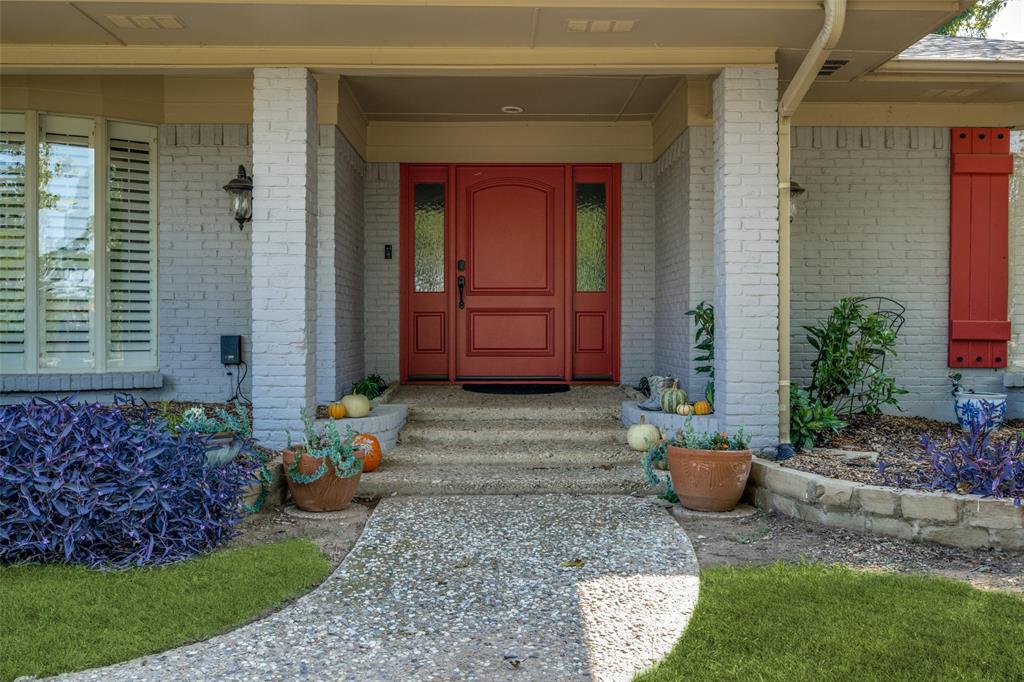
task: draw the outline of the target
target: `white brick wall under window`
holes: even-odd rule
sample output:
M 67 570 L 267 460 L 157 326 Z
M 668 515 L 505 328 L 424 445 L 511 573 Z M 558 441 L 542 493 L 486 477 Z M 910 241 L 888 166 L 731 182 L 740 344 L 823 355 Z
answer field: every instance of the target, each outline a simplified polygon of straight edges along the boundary
M 159 294 L 160 370 L 165 379 L 159 398 L 222 401 L 233 393 L 233 385 L 220 362 L 220 335 L 243 335 L 243 355 L 249 360 L 251 336 L 251 231 L 248 225 L 241 231 L 230 216 L 228 198 L 221 186 L 234 177 L 240 163 L 251 169 L 250 127 L 246 125 L 162 125 L 160 130 L 159 199 Z M 247 377 L 242 392 L 251 396 L 251 381 Z

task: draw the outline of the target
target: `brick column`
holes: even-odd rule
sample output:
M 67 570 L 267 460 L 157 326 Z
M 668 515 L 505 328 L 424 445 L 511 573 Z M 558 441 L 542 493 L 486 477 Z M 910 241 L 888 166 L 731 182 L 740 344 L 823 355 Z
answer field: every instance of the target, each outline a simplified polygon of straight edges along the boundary
M 720 427 L 731 432 L 742 426 L 753 438 L 754 448 L 770 448 L 778 442 L 778 266 L 778 210 L 777 187 L 778 144 L 777 127 L 777 70 L 773 67 L 725 68 L 713 83 L 714 232 L 714 272 L 716 404 Z
M 315 410 L 316 342 L 317 149 L 318 137 L 316 84 L 305 68 L 256 68 L 253 83 L 253 174 L 254 178 L 252 236 L 252 390 L 255 436 L 264 444 L 275 448 L 285 445 L 289 431 L 295 440 L 301 436 L 300 408 Z

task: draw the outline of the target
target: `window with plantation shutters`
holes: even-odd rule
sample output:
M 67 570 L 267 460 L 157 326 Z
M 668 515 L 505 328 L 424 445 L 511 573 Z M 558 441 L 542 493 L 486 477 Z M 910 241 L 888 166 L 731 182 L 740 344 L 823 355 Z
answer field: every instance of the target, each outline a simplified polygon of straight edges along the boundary
M 7 372 L 23 371 L 26 340 L 26 279 L 25 134 L 25 115 L 2 113 L 0 117 L 0 371 Z
M 111 123 L 109 127 L 108 248 L 108 366 L 115 367 L 147 365 L 153 363 L 156 338 L 156 265 L 155 178 L 153 173 L 155 144 L 152 128 L 126 124 Z
M 87 369 L 95 366 L 96 327 L 95 312 L 95 155 L 92 144 L 94 122 L 90 119 L 50 116 L 41 116 L 40 120 L 38 218 L 39 342 L 39 365 L 44 368 Z
M 151 126 L 109 121 L 105 119 L 28 113 L 0 113 L 0 370 L 7 374 L 150 371 L 157 370 L 157 296 L 156 129 Z

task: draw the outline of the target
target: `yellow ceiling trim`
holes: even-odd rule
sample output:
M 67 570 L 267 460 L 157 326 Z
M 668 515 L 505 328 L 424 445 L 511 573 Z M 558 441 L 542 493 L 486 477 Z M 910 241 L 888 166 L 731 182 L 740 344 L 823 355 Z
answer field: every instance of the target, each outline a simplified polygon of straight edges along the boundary
M 793 125 L 840 126 L 898 126 L 945 127 L 959 126 L 976 127 L 1024 127 L 1024 109 L 1019 102 L 1005 103 L 937 103 L 895 102 L 882 103 L 868 102 L 804 102 L 797 111 Z
M 383 162 L 463 163 L 502 162 L 526 163 L 649 162 L 653 159 L 650 123 L 620 122 L 597 123 L 583 122 L 562 123 L 542 122 L 411 123 L 370 122 L 367 131 L 367 160 Z
M 5 69 L 29 70 L 55 68 L 79 71 L 112 68 L 121 70 L 154 69 L 190 69 L 273 66 L 295 66 L 360 73 L 488 72 L 527 69 L 531 72 L 620 73 L 666 74 L 715 71 L 724 66 L 774 65 L 774 48 L 625 48 L 613 50 L 602 48 L 534 48 L 514 47 L 420 48 L 261 46 L 194 46 L 6 45 L 0 55 L 0 65 Z

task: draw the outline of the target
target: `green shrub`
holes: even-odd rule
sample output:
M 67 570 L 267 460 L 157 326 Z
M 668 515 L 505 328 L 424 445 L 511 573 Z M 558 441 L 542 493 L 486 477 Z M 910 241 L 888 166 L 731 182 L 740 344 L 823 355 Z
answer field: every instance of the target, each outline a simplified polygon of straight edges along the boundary
M 825 435 L 833 435 L 846 426 L 845 422 L 836 417 L 833 407 L 822 404 L 820 400 L 811 399 L 807 391 L 796 385 L 790 385 L 790 436 L 793 446 L 798 450 L 807 449 L 822 441 Z
M 897 335 L 884 315 L 867 312 L 861 299 L 840 299 L 824 323 L 813 327 L 806 327 L 808 344 L 818 353 L 812 364 L 813 376 L 807 391 L 812 405 L 816 402 L 831 407 L 836 415 L 845 418 L 857 413 L 877 414 L 885 404 L 899 409 L 898 397 L 908 392 L 896 386 L 895 380 L 883 371 L 885 358 L 896 355 L 895 346 Z

